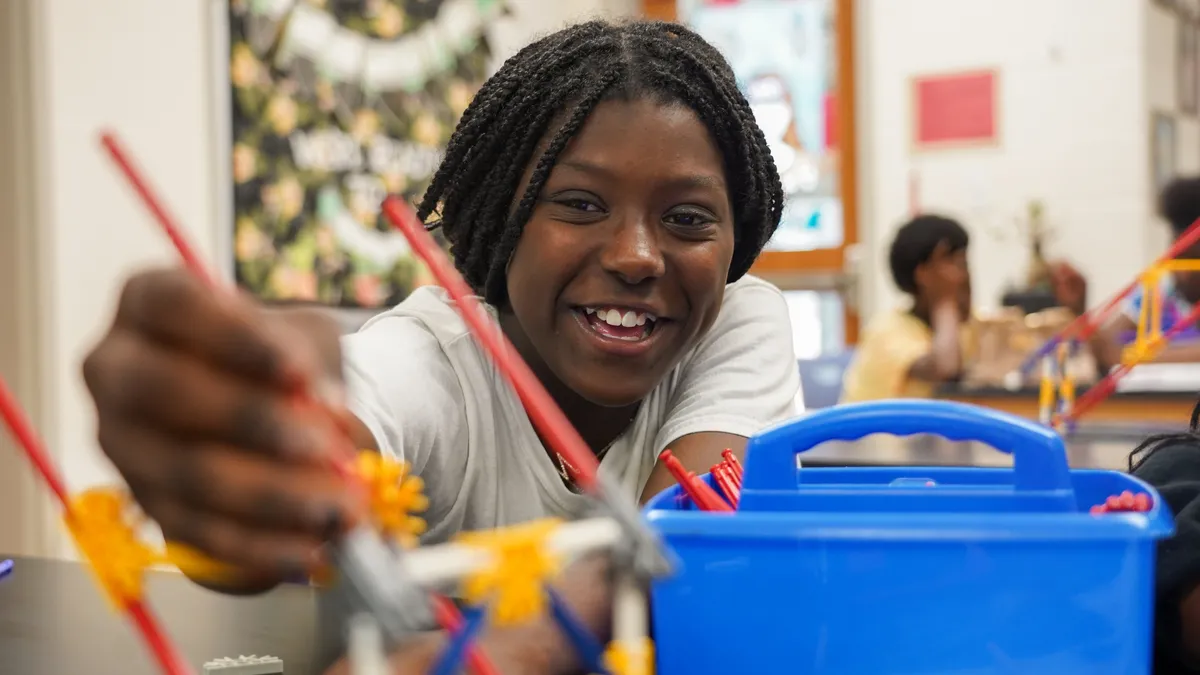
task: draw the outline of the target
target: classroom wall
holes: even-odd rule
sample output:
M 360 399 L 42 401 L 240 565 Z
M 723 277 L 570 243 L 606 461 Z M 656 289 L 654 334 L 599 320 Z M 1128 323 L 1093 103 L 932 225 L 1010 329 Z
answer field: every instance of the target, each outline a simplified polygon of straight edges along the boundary
M 961 217 L 973 236 L 971 260 L 976 302 L 995 305 L 1007 283 L 1023 276 L 1027 253 L 1012 228 L 1031 200 L 1041 200 L 1057 236 L 1050 244 L 1050 255 L 1068 257 L 1087 273 L 1097 300 L 1121 288 L 1153 254 L 1149 189 L 1148 116 L 1143 94 L 1151 68 L 1144 57 L 1147 36 L 1141 29 L 1149 3 L 1115 0 L 864 0 L 859 8 L 860 152 L 864 298 L 867 314 L 901 301 L 887 272 L 886 253 L 895 229 L 910 214 L 910 175 L 918 175 L 920 207 Z M 914 76 L 981 68 L 999 69 L 1001 142 L 995 147 L 914 155 L 910 148 L 910 81 Z
M 1115 0 L 863 0 L 858 13 L 862 242 L 866 257 L 863 301 L 867 313 L 896 301 L 883 262 L 893 228 L 908 212 L 908 178 L 914 168 L 921 174 L 921 205 L 953 212 L 967 220 L 978 242 L 973 254 L 978 298 L 995 298 L 1023 252 L 1014 240 L 995 242 L 988 235 L 1023 213 L 1028 199 L 1041 198 L 1061 235 L 1052 249 L 1069 252 L 1103 295 L 1121 285 L 1156 250 L 1148 191 L 1148 107 L 1144 93 L 1169 100 L 1173 79 L 1155 74 L 1174 69 L 1174 53 L 1152 38 L 1161 28 L 1149 3 Z M 30 183 L 14 195 L 31 203 L 6 209 L 22 227 L 0 231 L 0 242 L 32 255 L 30 266 L 0 297 L 0 323 L 28 317 L 21 330 L 0 334 L 0 372 L 21 372 L 20 389 L 75 489 L 115 479 L 94 443 L 94 417 L 79 376 L 79 362 L 108 322 L 122 277 L 143 265 L 174 262 L 173 253 L 99 153 L 94 134 L 105 125 L 117 129 L 168 199 L 203 254 L 228 266 L 228 229 L 218 186 L 226 183 L 220 151 L 223 66 L 218 64 L 222 36 L 213 18 L 223 11 L 225 0 L 173 1 L 12 0 L 29 13 L 20 19 L 26 42 L 6 40 L 5 64 L 29 67 L 35 85 L 17 134 L 37 160 L 14 154 L 2 172 Z M 914 157 L 909 153 L 907 81 L 912 75 L 992 65 L 1002 70 L 1003 139 L 999 148 Z M 595 14 L 633 14 L 639 0 L 513 0 L 514 16 L 497 23 L 492 38 L 502 58 L 536 35 Z M 30 481 L 13 481 L 21 466 L 0 462 L 0 509 L 19 509 L 22 527 L 0 527 L 0 550 L 26 549 L 70 555 L 65 541 L 53 534 L 44 495 L 29 507 Z M 1190 143 L 1200 166 L 1200 129 L 1181 124 L 1180 144 Z M 37 312 L 23 310 L 17 297 L 36 298 Z
M 27 131 L 36 135 L 40 164 L 39 215 L 25 224 L 39 233 L 37 249 L 41 263 L 34 275 L 41 295 L 36 350 L 27 345 L 18 359 L 34 364 L 37 400 L 26 403 L 38 412 L 41 427 L 64 470 L 68 483 L 76 489 L 117 479 L 95 444 L 94 414 L 79 374 L 82 359 L 109 322 L 123 277 L 146 265 L 174 263 L 174 253 L 97 149 L 97 132 L 106 126 L 118 131 L 187 229 L 201 254 L 230 270 L 226 204 L 217 187 L 226 183 L 221 145 L 226 69 L 219 61 L 224 37 L 215 18 L 223 13 L 227 0 L 126 0 L 104 3 L 87 0 L 12 0 L 31 11 L 27 21 L 30 46 L 21 56 L 38 75 L 35 123 Z M 493 37 L 501 59 L 532 38 L 578 18 L 636 12 L 637 0 L 513 0 L 513 16 L 497 23 Z M 42 509 L 24 508 L 23 527 L 0 528 L 0 551 L 22 549 L 27 534 L 49 529 L 48 501 L 41 499 Z M 64 538 L 56 534 L 38 548 L 54 554 L 72 555 Z M 0 464 L 4 476 L 29 476 L 8 470 L 9 464 Z

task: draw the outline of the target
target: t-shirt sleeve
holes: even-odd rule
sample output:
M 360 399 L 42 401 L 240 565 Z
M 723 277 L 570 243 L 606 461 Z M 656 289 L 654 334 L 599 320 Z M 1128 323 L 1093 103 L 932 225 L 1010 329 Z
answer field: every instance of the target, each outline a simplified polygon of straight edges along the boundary
M 369 323 L 359 332 L 343 337 L 342 348 L 349 410 L 370 430 L 383 454 L 408 463 L 414 473 L 423 479 L 430 505 L 425 517 L 432 523 L 451 508 L 461 489 L 467 456 L 467 440 L 463 392 L 456 374 L 437 338 L 413 317 L 384 316 Z
M 711 330 L 681 366 L 679 382 L 675 389 L 663 424 L 656 439 L 656 450 L 660 451 L 679 438 L 695 433 L 716 432 L 749 437 L 771 424 L 797 415 L 800 383 L 787 304 L 779 290 L 764 282 L 749 280 L 728 290 L 720 313 Z
M 1155 487 L 1175 516 L 1176 535 L 1159 542 L 1157 559 L 1155 610 L 1155 661 L 1162 667 L 1155 672 L 1179 672 L 1173 668 L 1197 665 L 1182 645 L 1182 629 L 1179 610 L 1182 602 L 1200 583 L 1200 442 L 1182 439 L 1166 444 L 1148 456 L 1134 471 L 1134 475 Z

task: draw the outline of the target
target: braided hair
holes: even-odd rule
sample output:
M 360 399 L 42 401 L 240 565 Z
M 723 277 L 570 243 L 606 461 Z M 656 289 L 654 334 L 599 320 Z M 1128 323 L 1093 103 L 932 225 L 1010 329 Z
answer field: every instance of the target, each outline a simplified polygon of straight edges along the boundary
M 697 34 L 675 23 L 639 21 L 619 24 L 591 21 L 566 28 L 530 44 L 509 59 L 482 87 L 466 110 L 447 145 L 444 157 L 416 212 L 431 229 L 441 225 L 457 267 L 476 292 L 496 307 L 507 303 L 506 266 L 558 156 L 601 100 L 633 100 L 648 96 L 661 103 L 682 103 L 694 111 L 706 126 L 723 156 L 735 223 L 735 247 L 727 280 L 734 281 L 746 273 L 777 227 L 782 214 L 783 194 L 780 179 L 765 139 L 744 96 L 738 90 L 732 69 L 718 51 Z M 514 208 L 515 194 L 536 150 L 543 147 L 524 193 Z
M 1189 425 L 1187 431 L 1153 435 L 1147 438 L 1132 451 L 1128 459 L 1128 468 L 1130 473 L 1136 472 L 1148 459 L 1161 449 L 1173 445 L 1184 443 L 1200 445 L 1200 402 L 1198 402 L 1192 412 Z

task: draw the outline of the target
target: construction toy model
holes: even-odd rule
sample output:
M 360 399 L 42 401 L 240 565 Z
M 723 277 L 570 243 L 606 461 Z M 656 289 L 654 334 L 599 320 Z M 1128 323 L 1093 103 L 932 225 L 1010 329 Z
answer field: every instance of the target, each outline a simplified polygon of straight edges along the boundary
M 438 622 L 452 633 L 447 647 L 433 672 L 438 675 L 458 673 L 465 659 L 481 675 L 496 673 L 484 655 L 471 644 L 487 618 L 500 625 L 526 621 L 549 611 L 574 644 L 590 672 L 617 675 L 650 675 L 654 661 L 647 624 L 648 602 L 644 591 L 651 580 L 671 572 L 673 559 L 642 519 L 636 503 L 599 472 L 597 459 L 538 380 L 499 330 L 425 228 L 402 202 L 389 197 L 382 209 L 451 295 L 472 332 L 519 395 L 540 435 L 571 469 L 576 483 L 596 498 L 596 515 L 573 523 L 549 519 L 491 531 L 465 534 L 453 543 L 417 549 L 424 523 L 416 514 L 426 507 L 420 480 L 409 475 L 407 466 L 370 452 L 356 453 L 346 434 L 328 456 L 331 471 L 367 489 L 374 519 L 337 542 L 331 574 L 350 591 L 355 615 L 353 656 L 355 672 L 376 673 L 386 651 Z M 94 489 L 72 498 L 43 445 L 7 387 L 0 380 L 0 411 L 13 435 L 62 506 L 65 524 L 107 598 L 134 621 L 163 673 L 181 675 L 193 672 L 166 636 L 142 598 L 145 568 L 168 560 L 191 576 L 216 580 L 231 570 L 185 547 L 169 543 L 165 552 L 156 551 L 138 540 L 135 534 L 142 518 L 126 494 L 116 490 Z M 613 639 L 607 649 L 586 631 L 548 584 L 573 557 L 600 550 L 613 552 L 615 580 Z M 178 250 L 186 266 L 217 293 L 225 292 L 210 275 L 113 135 L 105 134 L 101 144 Z M 473 608 L 464 618 L 437 591 L 458 586 Z M 298 401 L 345 429 L 342 418 L 312 397 Z M 232 668 L 262 665 L 234 661 L 206 666 Z M 234 673 L 282 672 L 230 669 Z
M 1070 430 L 1079 417 L 1113 393 L 1120 379 L 1137 365 L 1154 360 L 1170 341 L 1200 321 L 1200 305 L 1163 330 L 1163 299 L 1161 289 L 1164 277 L 1175 272 L 1200 271 L 1200 260 L 1179 259 L 1180 255 L 1200 241 L 1200 221 L 1196 222 L 1174 244 L 1165 255 L 1138 275 L 1137 279 L 1099 308 L 1086 312 L 1045 343 L 1025 360 L 1019 372 L 1024 377 L 1040 364 L 1042 370 L 1039 400 L 1039 416 L 1041 421 L 1061 432 Z M 1134 341 L 1123 350 L 1120 363 L 1098 382 L 1077 398 L 1074 375 L 1069 366 L 1079 346 L 1087 343 L 1106 323 L 1124 300 L 1140 288 L 1142 299 Z

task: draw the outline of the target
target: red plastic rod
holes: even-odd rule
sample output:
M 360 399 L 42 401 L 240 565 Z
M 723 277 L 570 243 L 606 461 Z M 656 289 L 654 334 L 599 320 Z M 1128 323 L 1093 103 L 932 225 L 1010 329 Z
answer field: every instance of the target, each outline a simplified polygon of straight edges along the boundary
M 127 606 L 128 612 L 164 673 L 168 675 L 190 675 L 193 671 L 167 636 L 160 623 L 150 609 L 141 602 L 134 602 Z
M 735 480 L 738 487 L 741 487 L 744 474 L 744 469 L 737 456 L 733 453 L 731 449 L 727 449 L 722 452 L 722 456 L 730 470 L 732 476 Z
M 703 481 L 698 478 L 694 473 L 688 472 L 669 450 L 665 450 L 660 454 L 659 459 L 668 469 L 676 479 L 681 488 L 700 510 L 729 512 L 734 509 L 725 500 Z
M 395 197 L 390 197 L 383 202 L 383 212 L 396 229 L 400 231 L 440 285 L 448 291 L 469 328 L 518 395 L 535 427 L 552 450 L 562 455 L 575 482 L 582 488 L 593 493 L 598 492 L 597 474 L 598 462 L 595 455 L 503 333 L 497 328 L 470 287 L 453 266 L 445 253 L 408 206 Z
M 1140 275 L 1110 299 L 1102 307 L 1083 313 L 1056 336 L 1066 340 L 1075 339 L 1086 341 L 1103 325 L 1114 308 L 1140 284 Z M 1155 263 L 1147 268 L 1163 264 L 1176 258 L 1200 241 L 1200 218 L 1187 229 Z
M 41 439 L 6 382 L 0 377 L 0 414 L 18 446 L 22 450 L 44 482 L 57 499 L 64 511 L 69 508 L 69 497 L 64 482 Z
M 216 288 L 217 284 L 215 277 L 209 273 L 206 267 L 190 245 L 177 222 L 155 194 L 113 133 L 106 132 L 101 135 L 101 144 L 149 211 L 160 225 L 180 255 L 186 267 L 196 276 L 211 287 Z
M 1078 398 L 1065 417 L 1068 422 L 1077 420 L 1090 409 L 1107 398 L 1115 391 L 1119 380 L 1129 373 L 1136 364 L 1128 364 L 1122 363 L 1109 372 L 1101 381 L 1091 387 Z M 1169 342 L 1171 338 L 1184 331 L 1187 327 L 1196 325 L 1200 320 L 1200 305 L 1196 305 L 1188 315 L 1175 322 L 1160 338 L 1165 342 Z
M 711 470 L 711 474 L 721 493 L 725 500 L 736 509 L 740 500 L 740 488 L 736 483 L 733 475 L 733 471 L 729 464 L 724 461 L 713 466 Z
M 65 514 L 70 508 L 70 501 L 64 482 L 41 439 L 5 381 L 0 377 L 0 412 L 8 429 L 41 478 L 59 502 Z M 167 675 L 188 675 L 192 672 L 166 637 L 160 625 L 146 607 L 139 601 L 127 604 L 127 612 L 156 660 Z

